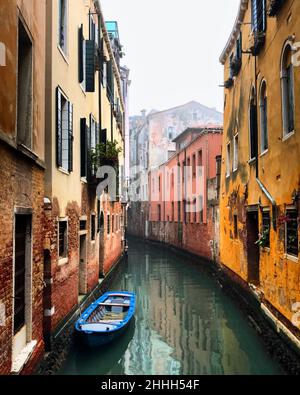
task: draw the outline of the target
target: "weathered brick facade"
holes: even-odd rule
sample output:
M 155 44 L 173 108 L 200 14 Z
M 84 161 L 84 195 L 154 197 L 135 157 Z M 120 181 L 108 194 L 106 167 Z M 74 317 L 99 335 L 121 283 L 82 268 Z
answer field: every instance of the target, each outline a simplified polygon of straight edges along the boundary
M 32 218 L 32 329 L 31 338 L 37 341 L 37 345 L 31 357 L 33 360 L 42 353 L 43 349 L 43 236 L 44 213 L 43 210 L 44 188 L 44 172 L 43 168 L 36 166 L 30 159 L 26 159 L 20 154 L 6 145 L 0 142 L 0 174 L 1 180 L 0 203 L 0 225 L 2 230 L 0 233 L 0 303 L 5 306 L 5 320 L 4 325 L 0 325 L 0 374 L 10 374 L 12 365 L 13 320 L 13 277 L 14 255 L 14 223 L 15 217 L 14 213 L 16 208 L 25 208 L 31 210 Z

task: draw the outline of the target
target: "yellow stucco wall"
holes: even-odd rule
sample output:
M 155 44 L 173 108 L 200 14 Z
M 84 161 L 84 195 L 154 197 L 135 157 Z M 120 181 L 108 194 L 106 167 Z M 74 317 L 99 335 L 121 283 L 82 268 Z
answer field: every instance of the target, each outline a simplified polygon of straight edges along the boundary
M 268 113 L 268 129 L 269 147 L 267 153 L 261 154 L 260 145 L 260 121 L 258 104 L 258 177 L 276 201 L 277 208 L 276 229 L 271 226 L 270 241 L 270 249 L 260 249 L 259 286 L 264 295 L 265 300 L 273 306 L 286 318 L 291 321 L 294 313 L 292 309 L 293 304 L 300 301 L 300 263 L 297 258 L 290 258 L 285 253 L 285 237 L 284 226 L 280 225 L 278 217 L 285 213 L 286 205 L 293 205 L 293 191 L 299 191 L 300 179 L 300 88 L 300 67 L 294 67 L 295 91 L 295 132 L 287 139 L 283 140 L 280 69 L 282 51 L 289 36 L 295 35 L 295 42 L 300 41 L 300 2 L 296 0 L 288 0 L 275 18 L 267 17 L 267 27 L 265 43 L 257 57 L 247 54 L 242 54 L 242 67 L 237 77 L 235 77 L 233 88 L 225 89 L 224 110 L 224 130 L 222 160 L 220 215 L 220 224 L 221 262 L 248 283 L 249 279 L 247 253 L 247 207 L 259 205 L 259 225 L 261 229 L 262 213 L 260 209 L 270 207 L 272 220 L 272 205 L 256 181 L 256 163 L 250 163 L 249 112 L 251 89 L 255 84 L 255 73 L 257 77 L 257 102 L 259 89 L 262 81 L 266 79 L 267 87 Z M 233 173 L 232 166 L 233 137 L 237 132 L 239 137 L 239 162 L 237 171 Z M 251 43 L 251 25 L 243 24 L 241 28 L 243 40 L 243 50 L 247 51 Z M 231 142 L 230 176 L 226 178 L 226 167 L 227 145 Z M 224 64 L 225 73 L 224 82 L 229 78 L 230 62 L 230 52 Z M 251 5 L 249 0 L 244 22 L 251 22 Z M 234 217 L 235 213 L 238 217 L 238 237 L 234 239 Z
M 69 202 L 77 202 L 78 206 L 81 206 L 83 180 L 80 180 L 80 117 L 88 120 L 91 113 L 97 122 L 99 122 L 99 94 L 98 85 L 99 72 L 95 73 L 95 92 L 85 93 L 78 81 L 78 28 L 83 25 L 84 40 L 89 38 L 89 21 L 88 17 L 89 11 L 95 12 L 93 1 L 86 1 L 68 0 L 68 32 L 67 55 L 64 55 L 58 45 L 58 1 L 47 1 L 48 15 L 52 14 L 52 20 L 47 29 L 52 39 L 47 55 L 48 71 L 52 70 L 50 78 L 48 74 L 48 86 L 47 95 L 52 96 L 47 111 L 49 123 L 46 127 L 51 128 L 51 139 L 48 143 L 47 151 L 52 153 L 48 160 L 48 168 L 46 172 L 46 195 L 52 196 L 58 199 L 62 217 Z M 58 169 L 56 165 L 56 89 L 58 85 L 73 105 L 73 133 L 74 137 L 73 152 L 73 173 L 66 174 Z M 102 129 L 107 129 L 108 140 L 110 139 L 111 121 L 110 104 L 106 93 L 106 89 L 101 86 L 102 108 Z M 123 141 L 121 132 L 117 127 L 115 117 L 113 117 L 113 135 L 123 149 Z M 121 93 L 118 87 L 119 76 L 115 69 L 115 97 L 121 97 Z M 111 56 L 108 41 L 104 40 L 104 51 L 107 57 Z M 123 153 L 120 153 L 120 163 L 123 163 Z M 94 22 L 97 23 L 97 17 L 94 15 Z

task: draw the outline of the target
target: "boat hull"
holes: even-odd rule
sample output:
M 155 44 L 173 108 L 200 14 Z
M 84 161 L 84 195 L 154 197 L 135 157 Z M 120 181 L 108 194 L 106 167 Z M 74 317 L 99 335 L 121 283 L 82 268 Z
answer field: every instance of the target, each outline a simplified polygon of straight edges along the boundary
M 77 321 L 75 325 L 77 338 L 87 346 L 92 347 L 96 347 L 103 346 L 110 343 L 115 340 L 125 332 L 134 316 L 135 308 L 135 294 L 133 293 L 119 291 L 121 292 L 108 292 L 103 295 L 97 300 L 89 306 Z
M 77 338 L 83 343 L 87 346 L 92 348 L 96 347 L 100 347 L 110 343 L 114 341 L 122 335 L 127 329 L 132 319 L 128 322 L 128 324 L 124 326 L 120 329 L 114 332 L 102 333 L 86 333 L 77 331 Z

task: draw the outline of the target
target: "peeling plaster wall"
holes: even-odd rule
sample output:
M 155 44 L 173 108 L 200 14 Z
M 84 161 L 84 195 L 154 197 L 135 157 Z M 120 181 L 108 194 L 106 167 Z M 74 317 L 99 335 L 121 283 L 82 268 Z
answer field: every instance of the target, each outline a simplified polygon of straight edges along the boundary
M 247 232 L 246 220 L 248 206 L 261 204 L 261 207 L 270 208 L 272 218 L 272 206 L 256 181 L 255 163 L 249 164 L 249 118 L 248 113 L 251 88 L 255 82 L 255 58 L 249 54 L 244 54 L 242 60 L 242 68 L 235 79 L 233 88 L 225 90 L 225 105 L 220 208 L 220 226 L 221 262 L 248 283 Z M 296 133 L 283 142 L 281 101 L 280 66 L 281 53 L 289 35 L 295 34 L 295 41 L 300 41 L 300 2 L 289 0 L 281 9 L 277 18 L 267 18 L 266 41 L 256 60 L 257 80 L 257 90 L 265 78 L 267 83 L 269 151 L 258 158 L 259 178 L 274 198 L 278 207 L 278 217 L 285 212 L 286 205 L 291 205 L 293 201 L 292 197 L 294 190 L 299 192 L 300 170 L 299 164 L 300 152 L 300 139 L 298 131 L 300 127 L 299 104 L 300 67 L 294 67 L 295 87 Z M 282 318 L 288 321 L 295 332 L 297 328 L 291 325 L 293 313 L 291 305 L 300 300 L 300 264 L 284 255 L 284 228 L 277 220 L 277 229 L 271 229 L 270 238 L 271 250 L 264 249 L 260 250 L 259 288 L 266 303 L 270 304 Z M 238 171 L 226 178 L 226 146 L 229 141 L 233 148 L 233 135 L 239 132 L 239 158 Z M 244 51 L 250 47 L 250 25 L 242 24 L 243 46 Z M 238 219 L 238 239 L 233 239 L 233 216 L 236 212 Z M 225 81 L 229 76 L 229 56 L 225 64 Z M 244 20 L 251 21 L 251 7 L 247 8 Z M 259 209 L 259 225 L 261 229 L 262 216 Z M 258 145 L 260 154 L 260 136 Z M 258 115 L 258 125 L 260 120 Z

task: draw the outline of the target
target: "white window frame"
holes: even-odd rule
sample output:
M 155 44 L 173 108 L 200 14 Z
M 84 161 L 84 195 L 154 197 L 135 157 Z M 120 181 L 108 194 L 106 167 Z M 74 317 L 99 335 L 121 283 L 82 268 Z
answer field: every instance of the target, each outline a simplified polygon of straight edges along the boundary
M 292 62 L 293 72 L 293 82 L 294 94 L 293 92 L 294 98 L 293 109 L 294 125 L 294 129 L 290 131 L 288 129 L 289 124 L 288 117 L 287 107 L 288 107 L 286 100 L 289 92 L 286 92 L 287 87 L 286 80 L 287 77 L 284 72 L 284 62 L 286 54 L 289 46 L 292 57 L 293 53 L 293 44 L 288 41 L 285 45 L 282 52 L 281 59 L 281 63 L 280 67 L 281 67 L 280 73 L 281 87 L 281 95 L 282 117 L 282 137 L 283 141 L 287 139 L 295 133 L 296 112 L 295 103 L 295 72 L 294 67 Z
M 230 159 L 231 161 L 230 155 L 231 157 L 231 144 L 229 141 L 226 146 L 226 176 L 227 178 L 230 177 L 231 172 Z
M 268 104 L 265 110 L 264 108 L 264 104 L 263 102 L 265 97 L 267 100 L 267 85 L 266 80 L 263 79 L 261 83 L 260 90 L 259 101 L 260 99 L 260 112 L 259 110 L 260 116 L 260 149 L 261 155 L 266 154 L 264 153 L 268 152 L 269 147 L 268 130 Z M 264 121 L 263 117 L 265 113 L 266 110 L 266 126 L 265 124 L 264 126 Z M 267 143 L 267 148 L 265 148 L 263 143 L 264 143 L 266 139 Z M 267 102 L 268 103 L 268 99 Z
M 234 136 L 233 143 L 233 172 L 237 171 L 238 170 L 239 156 L 239 135 L 237 132 Z

